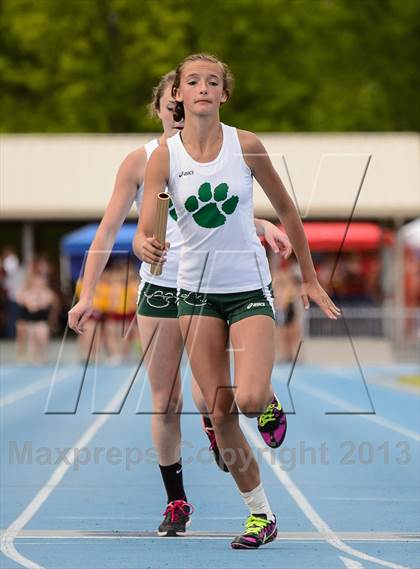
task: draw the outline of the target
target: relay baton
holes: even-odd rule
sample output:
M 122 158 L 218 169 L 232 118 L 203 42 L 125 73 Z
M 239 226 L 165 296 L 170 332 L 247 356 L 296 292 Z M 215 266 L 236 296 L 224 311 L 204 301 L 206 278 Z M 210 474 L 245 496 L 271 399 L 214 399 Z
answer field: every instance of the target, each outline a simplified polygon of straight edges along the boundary
M 157 241 L 163 246 L 165 246 L 166 239 L 166 235 L 168 212 L 170 198 L 168 193 L 162 192 L 158 194 L 157 199 L 154 236 Z M 151 272 L 153 275 L 160 276 L 162 273 L 162 262 L 156 263 L 151 263 Z

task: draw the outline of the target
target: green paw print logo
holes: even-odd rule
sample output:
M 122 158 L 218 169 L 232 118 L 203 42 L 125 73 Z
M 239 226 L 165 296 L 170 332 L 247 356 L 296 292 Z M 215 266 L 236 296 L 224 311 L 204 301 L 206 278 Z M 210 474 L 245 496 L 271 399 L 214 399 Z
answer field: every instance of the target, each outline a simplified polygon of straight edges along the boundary
M 175 208 L 173 204 L 172 199 L 170 199 L 169 204 L 169 214 L 173 220 L 177 222 L 178 218 Z
M 232 196 L 228 198 L 228 186 L 225 182 L 220 184 L 212 191 L 210 183 L 206 182 L 201 185 L 198 191 L 198 199 L 195 195 L 188 197 L 184 204 L 187 211 L 193 214 L 193 218 L 198 225 L 205 228 L 215 228 L 224 225 L 226 221 L 226 216 L 233 214 L 239 201 L 238 196 Z

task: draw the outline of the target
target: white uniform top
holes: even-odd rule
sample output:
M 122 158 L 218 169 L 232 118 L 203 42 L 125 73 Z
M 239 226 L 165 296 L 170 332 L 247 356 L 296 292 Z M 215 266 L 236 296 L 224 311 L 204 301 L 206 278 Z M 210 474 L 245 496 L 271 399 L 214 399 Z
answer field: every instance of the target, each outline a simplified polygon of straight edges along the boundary
M 166 240 L 170 242 L 170 247 L 167 254 L 167 259 L 163 266 L 162 275 L 156 276 L 151 273 L 151 265 L 145 262 L 141 263 L 140 274 L 143 283 L 148 282 L 157 285 L 172 288 L 177 288 L 177 276 L 180 251 L 183 239 L 177 224 L 173 216 L 176 217 L 174 209 L 170 207 L 170 213 L 168 217 Z M 145 148 L 148 161 L 152 153 L 159 145 L 158 140 L 154 139 L 145 144 Z M 137 190 L 135 201 L 139 212 L 142 204 L 144 192 L 144 182 Z
M 265 251 L 257 235 L 254 223 L 253 200 L 253 180 L 251 171 L 244 159 L 236 128 L 222 124 L 223 134 L 223 143 L 219 154 L 215 160 L 205 163 L 196 162 L 187 152 L 178 133 L 167 140 L 170 158 L 170 168 L 168 189 L 177 213 L 179 226 L 184 242 L 181 252 L 178 276 L 178 289 L 182 288 L 192 292 L 229 293 L 248 291 L 265 288 L 271 281 L 268 263 Z

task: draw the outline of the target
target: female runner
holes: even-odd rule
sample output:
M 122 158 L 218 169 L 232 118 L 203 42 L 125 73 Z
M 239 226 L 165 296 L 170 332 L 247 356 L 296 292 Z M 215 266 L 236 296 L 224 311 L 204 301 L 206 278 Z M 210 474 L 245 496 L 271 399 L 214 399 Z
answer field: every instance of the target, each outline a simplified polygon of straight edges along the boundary
M 175 220 L 169 215 L 167 237 L 171 244 L 164 272 L 161 277 L 153 276 L 147 263 L 143 263 L 140 273 L 141 278 L 138 317 L 139 330 L 152 392 L 152 437 L 158 454 L 160 470 L 167 495 L 167 504 L 163 521 L 158 530 L 159 535 L 183 535 L 190 520 L 191 507 L 187 501 L 182 475 L 180 414 L 182 403 L 180 377 L 178 369 L 183 347 L 182 338 L 177 318 L 176 289 L 179 253 L 183 239 Z M 171 93 L 175 72 L 170 72 L 164 76 L 155 90 L 151 107 L 163 124 L 163 134 L 127 156 L 120 166 L 116 179 L 115 188 L 87 257 L 80 300 L 69 312 L 69 326 L 78 333 L 83 333 L 93 309 L 93 299 L 96 286 L 107 262 L 118 231 L 135 200 L 139 211 L 142 207 L 144 175 L 146 164 L 153 152 L 183 128 L 183 121 L 174 121 L 175 102 Z M 291 250 L 287 237 L 273 225 L 263 220 L 256 220 L 257 228 L 265 237 L 275 251 L 280 249 L 287 258 Z M 211 447 L 220 468 L 227 469 L 220 457 L 209 418 L 205 418 L 205 431 L 211 442 Z M 194 399 L 199 409 L 204 412 L 205 408 L 200 389 L 193 387 Z M 147 252 L 149 244 L 146 240 L 142 253 L 145 260 L 150 261 Z
M 328 317 L 336 319 L 340 312 L 318 282 L 299 215 L 257 135 L 222 124 L 219 119 L 219 108 L 230 96 L 231 76 L 227 66 L 212 56 L 200 54 L 187 57 L 177 68 L 172 91 L 177 103 L 175 121 L 184 118 L 184 129 L 156 148 L 146 169 L 144 199 L 134 246 L 135 253 L 142 259 L 147 248 L 149 262 L 159 262 L 165 259 L 168 244 L 160 244 L 153 236 L 157 194 L 167 188 L 174 206 L 183 241 L 178 270 L 178 316 L 193 375 L 203 394 L 221 454 L 228 449 L 236 458 L 229 469 L 250 512 L 244 533 L 233 540 L 233 548 L 256 548 L 275 539 L 277 532 L 276 520 L 262 486 L 257 462 L 240 428 L 236 408 L 249 417 L 259 417 L 259 428 L 268 444 L 275 446 L 283 434 L 281 406 L 272 391 L 271 378 L 274 356 L 274 317 L 267 258 L 257 236 L 253 220 L 252 177 L 256 178 L 272 203 L 287 232 L 298 260 L 303 278 L 302 291 L 305 308 L 309 308 L 309 298 L 318 303 Z M 231 387 L 228 344 L 230 340 L 234 354 L 234 386 Z

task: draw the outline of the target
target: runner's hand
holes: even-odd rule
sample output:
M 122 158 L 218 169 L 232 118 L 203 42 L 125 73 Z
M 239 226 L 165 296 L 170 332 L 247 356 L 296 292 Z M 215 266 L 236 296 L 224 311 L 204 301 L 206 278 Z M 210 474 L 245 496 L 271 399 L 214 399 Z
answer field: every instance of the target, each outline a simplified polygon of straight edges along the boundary
M 287 235 L 278 228 L 273 224 L 269 223 L 264 226 L 264 237 L 274 253 L 280 253 L 283 258 L 286 259 L 289 257 L 292 251 L 292 246 Z
M 68 313 L 68 324 L 70 328 L 79 334 L 83 334 L 86 330 L 85 325 L 87 321 L 93 312 L 93 305 L 92 301 L 81 299 L 74 306 Z
M 341 314 L 340 310 L 333 302 L 317 280 L 312 282 L 303 282 L 301 288 L 301 294 L 305 309 L 308 310 L 310 306 L 310 299 L 317 303 L 318 305 L 328 318 L 333 319 L 337 319 Z
M 159 241 L 154 237 L 149 237 L 141 240 L 139 246 L 139 252 L 141 260 L 149 264 L 156 263 L 164 263 L 166 260 L 166 254 L 170 246 L 169 242 L 165 242 L 165 247 L 163 248 Z

